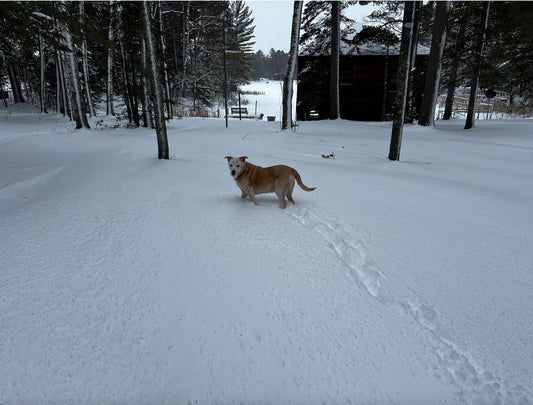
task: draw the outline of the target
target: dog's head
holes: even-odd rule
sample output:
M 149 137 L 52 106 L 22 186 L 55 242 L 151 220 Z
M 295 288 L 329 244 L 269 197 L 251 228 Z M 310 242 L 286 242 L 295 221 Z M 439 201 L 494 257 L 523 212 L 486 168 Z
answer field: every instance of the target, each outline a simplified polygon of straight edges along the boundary
M 235 157 L 229 156 L 224 157 L 227 159 L 230 172 L 231 176 L 235 179 L 237 179 L 244 168 L 246 164 L 246 162 L 247 156 Z

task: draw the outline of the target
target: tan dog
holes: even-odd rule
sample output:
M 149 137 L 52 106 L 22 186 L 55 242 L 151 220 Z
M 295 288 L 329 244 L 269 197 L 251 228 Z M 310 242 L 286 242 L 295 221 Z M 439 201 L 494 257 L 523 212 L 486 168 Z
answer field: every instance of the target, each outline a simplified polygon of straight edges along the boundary
M 316 188 L 310 188 L 304 185 L 299 174 L 294 168 L 283 165 L 278 165 L 265 168 L 246 162 L 247 156 L 238 157 L 226 156 L 231 176 L 232 176 L 241 190 L 243 200 L 247 197 L 256 204 L 257 203 L 254 195 L 275 192 L 279 200 L 279 208 L 286 208 L 286 204 L 285 197 L 294 204 L 292 196 L 295 180 L 302 189 L 306 191 L 312 191 Z

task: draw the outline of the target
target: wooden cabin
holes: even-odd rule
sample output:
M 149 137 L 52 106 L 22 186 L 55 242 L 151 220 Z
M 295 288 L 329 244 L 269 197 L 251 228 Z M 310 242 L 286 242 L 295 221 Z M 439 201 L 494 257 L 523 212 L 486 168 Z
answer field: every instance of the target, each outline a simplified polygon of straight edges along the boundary
M 375 46 L 371 48 L 358 49 L 340 56 L 339 80 L 340 116 L 343 119 L 365 121 L 380 121 L 391 120 L 393 111 L 398 75 L 398 49 L 389 49 L 389 55 L 385 47 Z M 298 57 L 298 77 L 296 119 L 300 121 L 329 118 L 330 86 L 330 56 L 312 55 L 303 55 Z M 427 48 L 420 49 L 416 57 L 414 74 L 413 98 L 416 113 L 419 109 L 422 99 L 428 54 Z

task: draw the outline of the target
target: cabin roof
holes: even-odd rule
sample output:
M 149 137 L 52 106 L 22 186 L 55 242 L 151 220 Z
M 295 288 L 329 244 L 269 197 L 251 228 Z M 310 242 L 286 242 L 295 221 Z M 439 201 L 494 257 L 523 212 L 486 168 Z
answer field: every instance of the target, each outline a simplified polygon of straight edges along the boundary
M 345 43 L 341 41 L 341 45 L 340 54 L 349 56 L 368 55 L 374 55 L 378 56 L 387 54 L 387 46 L 382 44 L 371 42 L 361 44 Z M 299 52 L 299 56 L 329 56 L 329 52 L 322 52 L 321 50 L 311 49 L 307 47 Z M 417 55 L 429 55 L 430 51 L 430 47 L 419 44 L 417 48 Z M 389 55 L 399 55 L 400 48 L 400 44 L 399 44 L 389 46 Z

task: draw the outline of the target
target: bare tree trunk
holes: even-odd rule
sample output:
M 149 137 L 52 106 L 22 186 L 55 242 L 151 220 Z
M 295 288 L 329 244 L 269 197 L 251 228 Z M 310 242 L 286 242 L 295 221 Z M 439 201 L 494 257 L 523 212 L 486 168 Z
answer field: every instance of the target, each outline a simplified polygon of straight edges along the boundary
M 149 74 L 147 66 L 147 61 L 146 42 L 143 38 L 142 43 L 142 67 L 143 65 L 142 74 L 143 93 L 142 104 L 142 110 L 144 125 L 144 127 L 149 127 L 153 129 L 156 127 L 153 122 L 149 96 L 150 92 L 149 88 L 150 86 Z
M 122 39 L 122 33 L 119 42 L 120 50 L 122 69 L 122 73 L 124 92 L 124 99 L 126 106 L 128 117 L 129 124 L 133 124 L 133 111 L 132 98 L 130 86 L 127 71 L 126 57 L 123 40 Z
M 462 53 L 465 45 L 466 37 L 466 28 L 467 22 L 466 13 L 461 18 L 458 36 L 453 51 L 454 53 L 450 75 L 447 93 L 445 105 L 445 109 L 442 120 L 449 120 L 452 115 L 455 91 L 457 83 L 458 72 L 461 61 Z
M 132 93 L 130 80 L 128 73 L 128 59 L 125 51 L 124 42 L 124 28 L 122 16 L 122 6 L 119 6 L 117 10 L 118 28 L 118 40 L 120 51 L 120 58 L 122 69 L 123 99 L 126 105 L 129 125 L 139 126 L 138 117 L 136 120 L 137 115 L 134 110 L 135 109 L 133 101 L 134 97 Z
M 445 1 L 438 1 L 436 6 L 433 25 L 431 48 L 426 73 L 423 101 L 421 107 L 418 123 L 423 126 L 430 126 L 434 121 L 435 110 L 440 81 L 440 76 L 442 64 L 442 59 L 446 37 L 446 27 L 450 0 Z
M 160 1 L 158 5 L 159 27 L 159 35 L 161 50 L 161 60 L 163 68 L 163 76 L 165 96 L 164 99 L 164 104 L 167 110 L 167 115 L 168 119 L 172 119 L 172 110 L 170 94 L 170 89 L 166 59 L 165 50 L 166 52 L 166 47 L 164 42 L 163 27 L 163 20 L 161 6 Z
M 154 102 L 154 110 L 159 159 L 169 159 L 169 152 L 167 134 L 164 113 L 163 97 L 160 80 L 161 80 L 161 73 L 159 69 L 159 65 L 157 59 L 156 48 L 156 44 L 152 30 L 152 24 L 150 17 L 149 2 L 145 0 L 143 3 L 143 11 L 145 24 L 145 30 L 149 60 L 150 77 L 152 86 L 152 94 Z
M 422 0 L 419 0 L 414 3 L 415 10 L 413 26 L 413 38 L 411 44 L 411 58 L 410 65 L 408 89 L 406 109 L 404 120 L 405 123 L 413 123 L 417 117 L 418 113 L 414 104 L 414 85 L 415 65 L 418 48 L 418 41 L 421 19 Z
M 88 55 L 87 48 L 87 41 L 85 32 L 84 27 L 84 2 L 83 0 L 79 2 L 79 18 L 80 26 L 82 37 L 82 42 L 81 46 L 82 50 L 82 55 L 83 77 L 85 88 L 86 98 L 90 117 L 95 116 L 93 105 L 90 92 L 89 77 Z
M 400 160 L 400 155 L 404 121 L 408 86 L 408 79 L 410 67 L 411 55 L 411 45 L 413 33 L 414 12 L 415 12 L 414 2 L 410 1 L 404 1 L 404 11 L 401 42 L 399 59 L 398 76 L 398 81 L 396 93 L 395 109 L 389 154 L 388 159 L 395 161 Z
M 283 88 L 282 117 L 282 130 L 292 128 L 293 123 L 292 118 L 293 83 L 295 79 L 297 72 L 298 45 L 299 39 L 301 17 L 302 15 L 303 1 L 294 0 L 293 15 L 291 33 L 291 39 L 288 64 L 286 74 L 284 79 Z
M 79 77 L 78 72 L 77 63 L 75 57 L 71 34 L 67 25 L 63 23 L 63 32 L 65 43 L 67 47 L 67 61 L 66 65 L 68 66 L 70 83 L 74 107 L 72 111 L 74 119 L 76 123 L 76 129 L 86 128 L 90 128 L 87 118 L 82 100 L 82 95 L 78 78 Z
M 47 113 L 46 102 L 45 103 L 46 97 L 45 71 L 45 66 L 44 49 L 43 40 L 40 34 L 38 38 L 39 42 L 39 46 L 40 66 L 40 109 L 41 113 Z
M 479 33 L 478 41 L 474 56 L 473 70 L 470 85 L 470 93 L 467 117 L 464 129 L 472 129 L 475 125 L 475 105 L 479 80 L 479 76 L 481 68 L 481 63 L 487 28 L 490 9 L 490 1 L 483 2 L 482 21 Z
M 55 60 L 56 68 L 56 113 L 60 113 L 61 105 L 61 78 L 59 64 L 58 51 L 56 50 Z
M 331 1 L 331 16 L 332 20 L 331 35 L 331 47 L 330 70 L 330 109 L 329 118 L 334 120 L 339 118 L 340 103 L 339 100 L 339 74 L 340 52 L 340 1 Z
M 13 94 L 15 103 L 23 103 L 25 102 L 24 98 L 22 94 L 21 85 L 18 76 L 17 71 L 14 65 L 11 61 L 7 61 L 8 74 Z
M 63 103 L 63 115 L 68 115 L 70 118 L 70 111 L 71 107 L 69 101 L 70 103 L 70 98 L 67 93 L 66 77 L 64 71 L 64 63 L 60 51 L 56 49 L 56 57 L 57 71 L 59 78 L 57 83 L 60 83 L 62 99 Z
M 189 32 L 190 32 L 188 27 L 189 23 L 190 7 L 190 1 L 182 2 L 183 12 L 183 17 L 182 48 L 182 76 L 180 93 L 183 98 L 185 95 L 186 85 L 187 65 L 189 58 Z
M 107 62 L 107 106 L 106 115 L 115 115 L 114 111 L 113 98 L 113 49 L 110 47 L 108 47 Z M 113 4 L 113 0 L 109 0 L 109 15 L 108 40 L 110 44 L 113 40 L 113 10 L 114 6 Z

